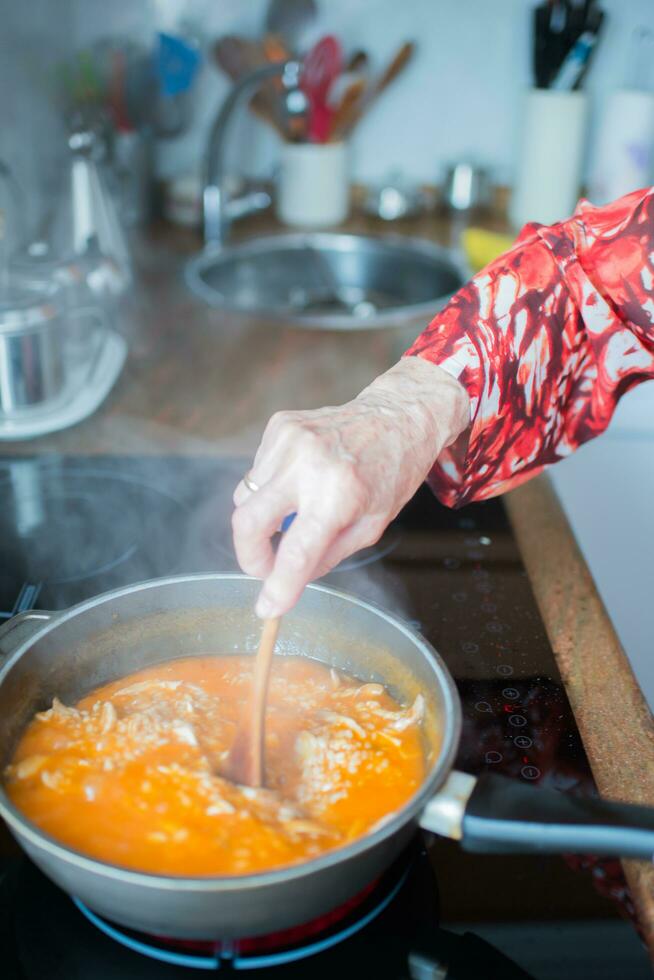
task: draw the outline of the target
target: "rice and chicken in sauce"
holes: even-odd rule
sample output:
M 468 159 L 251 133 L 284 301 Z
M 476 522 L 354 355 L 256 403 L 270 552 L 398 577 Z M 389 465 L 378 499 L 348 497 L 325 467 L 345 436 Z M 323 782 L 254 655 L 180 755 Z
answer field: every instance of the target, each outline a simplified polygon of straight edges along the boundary
M 269 690 L 265 735 L 266 789 L 235 786 L 218 775 L 233 739 L 252 676 L 252 658 L 243 656 L 209 656 L 169 661 L 102 686 L 70 708 L 55 699 L 51 708 L 36 715 L 26 730 L 5 773 L 5 788 L 11 800 L 36 826 L 64 844 L 105 862 L 153 873 L 192 876 L 237 875 L 272 869 L 310 859 L 365 834 L 405 804 L 423 782 L 426 765 L 421 733 L 425 702 L 420 694 L 410 707 L 401 707 L 379 683 L 363 683 L 305 657 L 276 657 Z

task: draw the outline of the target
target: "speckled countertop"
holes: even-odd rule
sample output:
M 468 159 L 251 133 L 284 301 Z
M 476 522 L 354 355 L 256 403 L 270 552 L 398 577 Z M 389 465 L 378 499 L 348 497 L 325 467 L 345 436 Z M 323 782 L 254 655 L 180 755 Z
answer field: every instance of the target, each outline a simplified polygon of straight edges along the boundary
M 6 445 L 6 451 L 84 453 L 146 453 L 179 452 L 188 455 L 226 453 L 249 455 L 255 451 L 265 422 L 275 410 L 314 407 L 345 402 L 396 361 L 423 327 L 420 323 L 408 328 L 341 332 L 298 328 L 235 315 L 210 308 L 190 294 L 183 280 L 184 263 L 201 247 L 198 234 L 162 225 L 132 242 L 138 283 L 117 325 L 129 345 L 129 356 L 122 374 L 105 403 L 94 416 L 71 429 L 44 438 Z M 446 223 L 426 218 L 404 224 L 403 232 L 417 237 L 447 240 Z M 280 230 L 265 216 L 237 224 L 234 238 Z M 365 218 L 353 219 L 346 226 L 349 231 L 379 230 L 379 224 Z
M 550 483 L 545 477 L 539 477 L 507 495 L 506 502 L 533 588 L 577 721 L 599 791 L 606 797 L 650 806 L 654 805 L 654 721 Z M 654 961 L 654 866 L 649 862 L 625 861 L 624 867 L 650 954 Z
M 162 227 L 134 243 L 139 286 L 119 325 L 129 344 L 128 361 L 112 393 L 94 416 L 71 429 L 34 441 L 2 444 L 0 454 L 158 454 L 162 453 L 252 455 L 268 416 L 280 408 L 305 408 L 344 402 L 395 361 L 420 329 L 330 333 L 268 324 L 210 310 L 188 293 L 182 280 L 183 261 L 200 247 L 197 235 Z M 608 797 L 654 805 L 654 727 L 652 718 L 554 494 L 546 478 L 539 478 L 508 495 L 507 503 L 540 608 L 578 722 L 599 789 Z M 654 958 L 654 867 L 643 862 L 625 862 L 626 871 L 649 947 Z M 449 229 L 445 221 L 429 217 L 392 229 L 448 244 Z M 242 223 L 238 237 L 274 230 L 269 217 Z M 347 223 L 350 230 L 379 232 L 379 225 L 363 217 Z M 501 220 L 489 224 L 501 230 Z

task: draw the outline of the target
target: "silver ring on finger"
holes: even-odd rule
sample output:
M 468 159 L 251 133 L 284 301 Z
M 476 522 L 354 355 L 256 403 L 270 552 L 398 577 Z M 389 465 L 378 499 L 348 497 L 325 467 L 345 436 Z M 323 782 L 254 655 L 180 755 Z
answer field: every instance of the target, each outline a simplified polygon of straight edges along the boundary
M 250 492 L 254 493 L 258 492 L 260 488 L 258 484 L 256 483 L 250 478 L 249 473 L 246 473 L 243 477 L 243 482 L 245 486 Z

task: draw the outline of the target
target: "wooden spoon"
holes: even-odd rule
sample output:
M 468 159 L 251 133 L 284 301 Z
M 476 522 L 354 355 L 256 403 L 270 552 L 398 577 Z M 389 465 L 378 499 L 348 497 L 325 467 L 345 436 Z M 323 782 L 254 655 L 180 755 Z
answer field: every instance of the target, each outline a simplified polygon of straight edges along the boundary
M 368 56 L 366 51 L 362 49 L 357 49 L 352 54 L 346 66 L 346 72 L 362 72 L 366 70 L 368 65 Z
M 253 677 L 248 700 L 225 764 L 221 769 L 221 775 L 237 784 L 258 787 L 263 786 L 264 776 L 264 727 L 268 685 L 272 660 L 280 623 L 279 617 L 264 621 L 262 634 L 255 662 Z
M 315 0 L 270 0 L 265 20 L 265 28 L 267 32 L 280 35 L 291 50 L 297 48 L 303 33 L 316 17 L 317 13 L 317 8 Z
M 291 53 L 279 36 L 274 34 L 266 34 L 261 42 L 261 47 L 265 56 L 270 63 L 287 62 L 291 57 Z M 276 86 L 281 88 L 281 79 L 275 79 Z
M 238 81 L 245 75 L 267 64 L 268 60 L 259 44 L 236 35 L 226 35 L 214 44 L 213 53 L 216 62 L 232 81 Z M 264 83 L 250 100 L 249 107 L 251 111 L 275 130 L 283 138 L 284 134 L 278 118 L 278 97 L 272 83 Z
M 339 126 L 339 139 L 349 135 L 361 118 L 369 109 L 371 105 L 399 75 L 409 62 L 415 50 L 414 42 L 405 42 L 396 52 L 392 59 L 376 82 L 369 88 L 366 97 L 358 100 L 355 104 L 353 112 L 349 113 L 344 125 Z
M 355 80 L 346 88 L 340 101 L 333 113 L 329 135 L 329 142 L 337 142 L 349 131 L 351 122 L 358 114 L 365 91 L 366 83 L 364 77 Z

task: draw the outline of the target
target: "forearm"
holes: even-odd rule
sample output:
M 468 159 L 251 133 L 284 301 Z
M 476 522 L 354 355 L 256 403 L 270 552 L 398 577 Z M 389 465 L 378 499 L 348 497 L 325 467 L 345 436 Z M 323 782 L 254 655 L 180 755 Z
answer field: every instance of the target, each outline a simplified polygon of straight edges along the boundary
M 355 402 L 366 404 L 388 418 L 390 424 L 397 426 L 399 417 L 405 420 L 406 435 L 426 467 L 425 475 L 432 466 L 442 449 L 450 446 L 469 425 L 471 409 L 469 397 L 465 389 L 456 378 L 440 367 L 427 360 L 418 358 L 403 358 L 400 362 L 378 377 L 356 397 Z
M 654 196 L 644 190 L 601 210 L 582 206 L 575 217 L 551 228 L 527 227 L 512 250 L 477 275 L 434 320 L 408 352 L 441 367 L 461 380 L 471 400 L 472 420 L 467 445 L 444 452 L 429 478 L 442 500 L 453 506 L 506 491 L 605 430 L 619 397 L 630 387 L 654 373 Z

